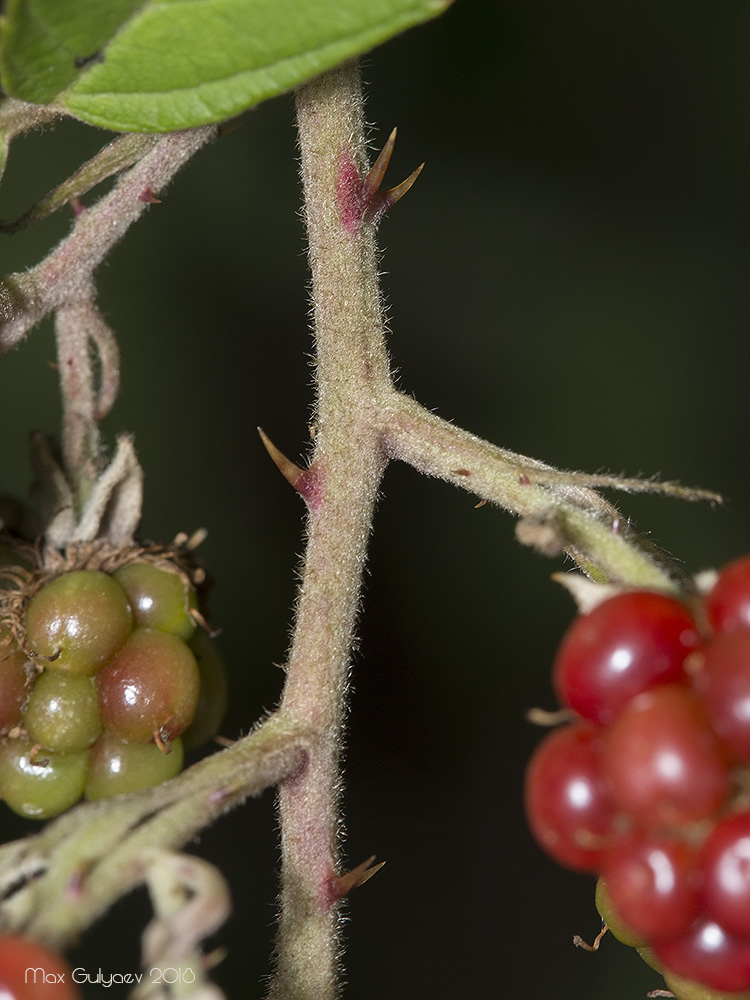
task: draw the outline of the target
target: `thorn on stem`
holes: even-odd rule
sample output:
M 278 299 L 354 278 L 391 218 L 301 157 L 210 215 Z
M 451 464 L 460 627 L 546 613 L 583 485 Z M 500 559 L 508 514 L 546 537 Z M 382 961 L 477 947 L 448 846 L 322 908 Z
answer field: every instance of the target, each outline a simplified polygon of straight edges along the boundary
M 154 195 L 151 187 L 147 186 L 138 195 L 139 200 L 149 204 L 162 204 L 161 199 L 157 199 Z
M 376 223 L 386 211 L 400 200 L 412 187 L 421 173 L 425 165 L 424 163 L 414 170 L 404 181 L 390 189 L 377 193 L 365 213 L 367 220 Z
M 314 465 L 307 469 L 303 469 L 287 458 L 273 443 L 261 428 L 257 427 L 258 432 L 264 446 L 277 467 L 288 482 L 302 497 L 311 509 L 317 509 L 321 499 L 321 477 L 318 470 Z
M 394 149 L 398 129 L 394 127 L 375 161 L 362 182 L 362 189 L 363 199 L 367 205 L 380 190 Z
M 344 896 L 354 889 L 362 885 L 375 875 L 384 865 L 385 861 L 373 865 L 376 856 L 373 855 L 350 871 L 343 875 L 332 879 L 332 903 Z
M 342 221 L 346 229 L 353 234 L 357 232 L 365 221 L 373 225 L 377 224 L 384 213 L 404 196 L 413 185 L 424 167 L 424 162 L 401 183 L 387 190 L 381 190 L 394 147 L 397 132 L 394 128 L 374 163 L 364 178 L 360 178 L 356 168 L 347 153 L 341 163 L 338 196 Z

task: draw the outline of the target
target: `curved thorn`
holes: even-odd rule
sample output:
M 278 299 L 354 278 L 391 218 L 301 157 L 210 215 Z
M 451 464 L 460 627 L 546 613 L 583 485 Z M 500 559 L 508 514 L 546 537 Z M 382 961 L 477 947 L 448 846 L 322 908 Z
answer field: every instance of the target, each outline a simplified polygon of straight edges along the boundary
M 414 170 L 406 179 L 399 184 L 385 191 L 376 193 L 367 211 L 367 215 L 371 220 L 376 221 L 391 207 L 401 199 L 413 186 L 426 164 L 422 163 L 419 167 Z
M 375 197 L 380 190 L 394 147 L 398 129 L 394 127 L 375 162 L 362 182 L 363 199 L 365 204 L 369 204 Z
M 375 854 L 345 874 L 333 879 L 333 891 L 334 899 L 339 899 L 348 894 L 351 890 L 360 886 L 366 882 L 382 868 L 386 862 L 384 861 L 374 865 Z
M 290 460 L 278 449 L 268 437 L 260 426 L 257 430 L 264 446 L 269 455 L 286 480 L 297 490 L 298 484 L 305 471 Z

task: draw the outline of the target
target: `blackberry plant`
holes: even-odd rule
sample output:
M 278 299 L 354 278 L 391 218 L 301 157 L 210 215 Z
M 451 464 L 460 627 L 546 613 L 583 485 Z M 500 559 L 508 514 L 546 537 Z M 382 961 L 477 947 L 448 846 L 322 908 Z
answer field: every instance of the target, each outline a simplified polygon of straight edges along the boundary
M 352 652 L 375 504 L 388 464 L 397 459 L 518 516 L 518 540 L 547 556 L 570 558 L 582 573 L 567 579 L 586 611 L 563 640 L 553 677 L 566 723 L 544 740 L 529 765 L 525 799 L 531 828 L 551 857 L 572 869 L 601 873 L 596 903 L 617 935 L 642 952 L 680 1000 L 713 1000 L 716 991 L 750 992 L 742 862 L 745 838 L 747 737 L 742 717 L 748 624 L 746 567 L 699 580 L 641 536 L 598 491 L 605 488 L 719 502 L 713 492 L 650 480 L 567 472 L 490 443 L 441 418 L 398 387 L 386 345 L 376 236 L 382 217 L 411 189 L 422 168 L 392 186 L 386 181 L 396 130 L 370 162 L 357 56 L 405 29 L 442 13 L 444 0 L 319 0 L 229 0 L 178 4 L 122 1 L 96 13 L 80 0 L 8 0 L 0 38 L 0 138 L 5 159 L 20 134 L 68 116 L 115 133 L 113 139 L 30 210 L 2 226 L 10 234 L 70 205 L 71 230 L 39 265 L 8 275 L 0 285 L 0 352 L 10 352 L 42 319 L 53 316 L 63 413 L 58 441 L 33 433 L 34 502 L 8 502 L 0 560 L 0 797 L 21 817 L 52 822 L 0 848 L 0 930 L 55 949 L 69 947 L 118 899 L 145 882 L 156 914 L 142 935 L 143 971 L 167 968 L 177 977 L 149 984 L 155 997 L 219 998 L 202 942 L 220 929 L 232 906 L 222 874 L 182 848 L 233 807 L 271 787 L 277 789 L 281 858 L 276 945 L 268 998 L 330 1000 L 342 991 L 342 916 L 345 897 L 379 870 L 374 861 L 346 862 L 342 848 L 341 761 Z M 202 532 L 161 545 L 140 537 L 144 474 L 132 436 L 122 433 L 110 448 L 99 423 L 119 398 L 118 341 L 97 302 L 94 273 L 129 227 L 160 200 L 179 168 L 230 129 L 232 118 L 269 97 L 294 90 L 311 283 L 316 385 L 309 457 L 297 465 L 260 432 L 270 457 L 306 506 L 305 549 L 282 693 L 276 707 L 219 740 L 222 748 L 184 769 L 185 754 L 215 736 L 230 697 L 204 612 L 205 576 L 194 552 Z M 110 177 L 111 188 L 87 206 L 89 192 Z M 740 871 L 730 890 L 725 870 Z

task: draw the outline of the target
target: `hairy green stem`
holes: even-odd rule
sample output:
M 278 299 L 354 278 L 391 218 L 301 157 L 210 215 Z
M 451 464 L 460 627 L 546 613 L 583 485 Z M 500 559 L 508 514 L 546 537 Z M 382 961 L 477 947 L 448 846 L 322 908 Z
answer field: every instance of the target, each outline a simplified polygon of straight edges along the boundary
M 301 769 L 316 737 L 310 730 L 277 713 L 227 750 L 208 757 L 170 781 L 141 793 L 84 804 L 59 817 L 34 836 L 0 846 L 0 929 L 22 932 L 58 947 L 65 947 L 120 897 L 145 879 L 147 868 L 144 860 L 153 848 L 177 849 L 232 807 Z
M 525 519 L 522 537 L 529 544 L 536 544 L 535 537 L 545 540 L 547 555 L 567 551 L 589 574 L 600 580 L 635 586 L 674 590 L 681 571 L 632 532 L 617 510 L 591 488 L 602 485 L 624 490 L 666 493 L 683 499 L 720 501 L 717 494 L 671 484 L 559 471 L 539 461 L 498 447 L 446 421 L 405 395 L 394 391 L 384 398 L 379 413 L 384 443 L 390 457 L 407 462 L 425 474 L 446 480 Z
M 375 501 L 385 462 L 378 429 L 367 406 L 373 382 L 389 383 L 388 364 L 385 352 L 373 225 L 346 216 L 349 203 L 356 202 L 365 165 L 365 140 L 358 69 L 349 64 L 302 87 L 296 96 L 313 297 L 317 392 L 315 449 L 312 461 L 307 542 L 292 645 L 281 710 L 316 727 L 320 736 L 303 772 L 280 785 L 279 804 L 282 834 L 281 908 L 277 944 L 277 965 L 270 996 L 287 1000 L 327 1000 L 337 994 L 339 916 L 336 886 L 339 824 L 339 756 L 350 656 L 360 596 L 360 583 Z
M 154 195 L 162 191 L 183 165 L 204 145 L 217 135 L 217 126 L 206 126 L 163 136 L 146 152 L 142 159 L 121 176 L 111 191 L 77 217 L 71 232 L 44 260 L 29 272 L 8 276 L 0 285 L 0 355 L 15 347 L 32 327 L 53 310 L 66 303 L 85 301 L 91 292 L 93 272 L 132 225 L 147 209 Z

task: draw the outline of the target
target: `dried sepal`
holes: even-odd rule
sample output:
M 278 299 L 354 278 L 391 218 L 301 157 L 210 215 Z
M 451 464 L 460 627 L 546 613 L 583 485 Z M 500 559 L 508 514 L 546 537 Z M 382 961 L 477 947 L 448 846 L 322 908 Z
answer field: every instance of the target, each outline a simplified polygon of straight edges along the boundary
M 115 545 L 131 545 L 141 517 L 143 490 L 143 475 L 131 437 L 127 435 L 122 435 L 118 438 L 116 451 L 110 463 L 97 480 L 90 497 L 72 534 L 66 541 L 76 542 L 91 541 L 98 538 L 106 538 Z
M 563 586 L 573 598 L 580 614 L 587 614 L 604 601 L 627 589 L 629 589 L 618 585 L 597 583 L 580 573 L 573 572 L 569 573 L 554 573 L 552 579 Z
M 701 596 L 707 595 L 714 587 L 718 578 L 718 571 L 714 569 L 708 569 L 697 574 L 692 578 L 697 592 Z

